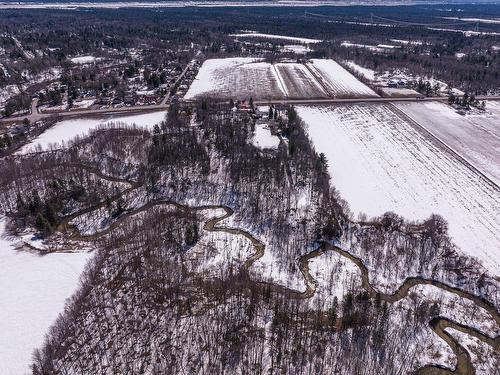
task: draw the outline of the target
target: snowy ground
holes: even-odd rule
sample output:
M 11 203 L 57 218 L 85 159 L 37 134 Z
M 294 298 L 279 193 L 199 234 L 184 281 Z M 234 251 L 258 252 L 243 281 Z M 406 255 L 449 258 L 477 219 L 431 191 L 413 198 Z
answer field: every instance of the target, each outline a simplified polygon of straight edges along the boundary
M 191 86 L 185 96 L 186 99 L 192 99 L 196 97 L 209 96 L 221 98 L 249 99 L 250 97 L 255 98 L 282 98 L 284 94 L 280 86 L 276 73 L 271 64 L 263 62 L 259 59 L 253 58 L 225 58 L 223 59 L 211 59 L 204 62 Z
M 33 84 L 39 83 L 50 80 L 55 79 L 60 77 L 62 70 L 60 67 L 53 67 L 43 71 L 35 75 L 31 75 L 26 71 L 23 72 L 23 76 L 27 82 L 20 85 L 8 85 L 4 87 L 0 88 L 0 104 L 3 104 L 14 96 L 17 95 Z M 4 69 L 3 65 L 0 62 L 0 69 Z
M 372 45 L 368 45 L 356 43 L 354 43 L 347 41 L 343 41 L 341 44 L 341 46 L 349 48 L 364 48 L 372 51 L 379 52 L 383 52 L 384 50 L 383 48 L 376 46 Z
M 69 59 L 74 63 L 77 64 L 88 64 L 92 63 L 96 61 L 96 58 L 93 56 L 87 55 L 89 56 L 80 56 Z
M 408 121 L 392 105 L 373 104 L 369 105 L 325 106 L 297 106 L 298 113 L 308 125 L 309 134 L 318 152 L 325 153 L 334 185 L 349 203 L 354 213 L 364 212 L 373 217 L 391 210 L 411 220 L 424 219 L 434 212 L 448 220 L 450 236 L 462 251 L 479 258 L 493 274 L 500 275 L 500 191 L 477 173 L 465 165 Z
M 347 293 L 361 289 L 362 285 L 361 273 L 358 267 L 350 260 L 333 251 L 329 251 L 316 258 L 311 259 L 309 265 L 310 274 L 317 282 L 317 287 L 316 292 L 309 302 L 312 307 L 320 305 L 323 310 L 329 309 L 335 297 L 338 301 L 342 301 Z
M 465 36 L 467 37 L 481 35 L 499 36 L 500 34 L 500 33 L 496 32 L 486 32 L 471 30 L 450 29 L 446 28 L 439 28 L 427 27 L 427 29 L 437 31 L 453 32 L 457 33 L 461 33 Z
M 313 50 L 306 45 L 295 44 L 291 44 L 289 45 L 284 45 L 281 51 L 286 52 L 292 52 L 298 54 L 305 54 L 312 51 Z
M 267 245 L 263 256 L 256 261 L 249 270 L 250 275 L 255 279 L 262 281 L 270 282 L 293 289 L 300 292 L 303 292 L 307 289 L 303 275 L 299 272 L 291 272 L 278 262 L 277 258 L 274 254 L 274 250 Z
M 404 45 L 422 45 L 423 43 L 422 41 L 416 40 L 410 40 L 394 39 L 390 39 L 390 41 L 396 43 Z
M 95 103 L 95 99 L 82 99 L 84 100 L 75 101 L 73 104 L 72 110 L 73 109 L 84 109 L 88 108 Z
M 449 17 L 440 17 L 442 18 L 450 20 L 456 20 L 468 22 L 490 23 L 495 24 L 500 24 L 500 19 L 498 18 L 487 19 L 481 18 L 469 18 Z
M 255 33 L 251 33 L 232 34 L 231 36 L 239 37 L 252 38 L 257 38 L 274 39 L 285 40 L 298 43 L 309 44 L 318 43 L 322 40 L 306 38 L 298 37 L 294 37 L 279 35 L 271 34 Z
M 20 93 L 19 87 L 16 85 L 9 85 L 2 88 L 1 87 L 0 94 L 0 104 L 4 103 L 12 97 Z
M 57 317 L 63 310 L 65 302 L 77 288 L 79 278 L 91 254 L 87 253 L 62 253 L 40 256 L 25 252 L 19 252 L 14 249 L 13 242 L 3 237 L 5 222 L 3 216 L 0 220 L 0 262 L 1 266 L 0 279 L 0 352 L 1 374 L 6 375 L 15 375 L 31 373 L 29 367 L 33 350 L 42 345 L 45 334 Z
M 356 72 L 365 78 L 371 81 L 375 81 L 375 71 L 372 69 L 366 68 L 359 65 L 352 61 L 346 61 L 347 66 L 348 66 Z
M 285 88 L 287 97 L 292 98 L 326 98 L 328 95 L 305 65 L 296 63 L 278 63 L 273 66 L 282 80 Z
M 260 59 L 246 57 L 242 58 L 211 59 L 204 62 L 197 76 L 185 96 L 186 100 L 198 97 L 209 96 L 218 98 L 253 99 L 317 98 L 324 98 L 330 95 L 338 97 L 373 97 L 378 96 L 375 92 L 358 80 L 350 73 L 334 61 L 325 59 L 312 59 L 313 63 L 303 64 L 288 62 L 272 64 L 265 62 Z
M 34 146 L 46 149 L 52 145 L 66 143 L 75 137 L 81 135 L 86 135 L 91 130 L 96 128 L 100 125 L 112 122 L 119 122 L 129 124 L 134 124 L 148 128 L 152 128 L 156 124 L 164 119 L 165 112 L 155 112 L 137 115 L 133 115 L 120 117 L 114 117 L 103 119 L 81 118 L 61 121 L 38 137 L 35 141 L 23 147 L 19 152 L 24 153 L 28 152 L 34 148 Z
M 405 88 L 404 88 L 382 87 L 381 89 L 386 96 L 395 97 L 415 97 L 420 96 L 422 95 L 413 89 Z
M 254 137 L 253 135 L 252 141 L 256 146 L 263 149 L 277 148 L 281 140 L 276 136 L 272 135 L 268 126 L 264 124 L 257 124 L 255 130 Z
M 378 96 L 373 90 L 358 80 L 350 73 L 336 62 L 330 59 L 311 59 L 312 63 L 307 64 L 310 69 L 314 72 L 317 78 L 321 80 L 328 90 L 336 97 L 374 97 Z
M 433 134 L 448 145 L 500 186 L 500 103 L 492 101 L 487 103 L 487 110 L 485 114 L 478 112 L 474 114 L 464 116 L 459 114 L 451 107 L 443 103 L 432 102 L 424 103 L 397 103 L 398 107 Z

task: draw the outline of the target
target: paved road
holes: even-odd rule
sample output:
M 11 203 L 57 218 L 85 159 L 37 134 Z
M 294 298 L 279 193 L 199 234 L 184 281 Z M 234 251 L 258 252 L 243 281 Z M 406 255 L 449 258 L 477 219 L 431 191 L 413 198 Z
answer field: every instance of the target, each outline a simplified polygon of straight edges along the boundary
M 26 117 L 32 123 L 45 118 L 56 116 L 64 118 L 73 117 L 78 117 L 108 115 L 126 113 L 132 113 L 158 111 L 167 110 L 169 106 L 167 103 L 171 93 L 168 93 L 160 104 L 144 106 L 132 106 L 128 107 L 85 110 L 64 111 L 49 113 L 38 113 L 38 111 L 33 111 L 33 102 L 32 105 L 32 113 L 28 115 L 8 118 L 4 119 L 0 119 L 0 123 L 7 123 L 22 122 Z M 397 102 L 428 102 L 432 101 L 447 102 L 449 97 L 425 97 L 421 98 L 413 97 L 372 97 L 370 98 L 336 98 L 314 99 L 280 99 L 258 100 L 254 101 L 254 105 L 287 104 L 331 104 L 354 103 L 381 103 L 386 102 L 390 103 Z M 479 96 L 475 98 L 479 100 L 500 100 L 500 96 Z M 176 83 L 180 81 L 189 68 L 189 64 L 181 74 Z M 188 104 L 196 101 L 183 101 Z

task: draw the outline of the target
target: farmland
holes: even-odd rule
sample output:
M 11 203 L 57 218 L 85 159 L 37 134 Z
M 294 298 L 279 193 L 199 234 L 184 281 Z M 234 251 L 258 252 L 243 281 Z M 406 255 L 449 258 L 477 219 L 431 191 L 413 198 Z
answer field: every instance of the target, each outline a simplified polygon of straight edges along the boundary
M 198 74 L 185 97 L 187 99 L 191 99 L 197 97 L 210 96 L 216 98 L 248 98 L 252 97 L 257 98 L 282 98 L 284 94 L 272 65 L 255 58 L 228 58 L 224 59 L 215 59 L 207 60 L 202 66 Z
M 153 10 L 118 2 L 103 8 L 74 4 L 76 9 L 5 9 L 0 17 L 0 251 L 0 374 L 291 374 L 433 375 L 437 373 L 500 375 L 500 166 L 500 95 L 498 23 L 481 21 L 500 18 L 500 7 L 455 4 L 441 10 L 431 6 L 289 6 L 275 6 L 237 6 L 233 3 L 187 4 Z
M 478 111 L 464 116 L 459 114 L 449 106 L 439 103 L 402 103 L 396 104 L 400 109 L 457 152 L 499 185 L 500 181 L 500 127 L 500 107 L 499 103 L 492 101 L 486 104 L 486 113 Z
M 324 98 L 328 97 L 328 94 L 315 79 L 309 70 L 303 64 L 287 63 L 279 63 L 274 65 L 275 67 L 284 82 L 284 86 L 286 87 L 286 95 L 290 98 Z
M 273 99 L 326 98 L 377 97 L 376 93 L 333 60 L 314 59 L 307 63 L 280 62 L 272 64 L 256 58 L 227 58 L 223 59 L 210 59 L 205 61 L 185 97 L 187 99 L 191 99 L 203 97 L 245 99 Z
M 347 105 L 349 106 L 299 107 L 298 112 L 308 126 L 308 130 L 317 151 L 325 154 L 328 160 L 330 173 L 342 195 L 356 214 L 363 212 L 373 217 L 388 211 L 393 211 L 411 220 L 421 220 L 436 212 L 449 222 L 449 232 L 454 242 L 462 251 L 481 259 L 488 268 L 494 272 L 498 269 L 498 245 L 500 241 L 500 220 L 497 214 L 500 209 L 500 195 L 497 187 L 491 184 L 427 136 L 401 115 L 397 113 L 391 105 Z
M 333 96 L 341 98 L 356 97 L 376 97 L 377 95 L 374 91 L 358 80 L 351 74 L 336 62 L 334 60 L 318 59 L 312 59 L 312 62 L 307 64 L 308 68 L 312 71 L 319 81 L 324 84 Z

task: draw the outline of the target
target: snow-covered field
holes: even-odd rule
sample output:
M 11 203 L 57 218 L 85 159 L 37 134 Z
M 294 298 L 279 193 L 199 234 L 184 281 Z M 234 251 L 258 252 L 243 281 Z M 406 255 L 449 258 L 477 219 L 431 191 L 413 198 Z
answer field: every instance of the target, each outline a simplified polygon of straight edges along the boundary
M 86 135 L 93 129 L 95 129 L 100 125 L 112 122 L 118 122 L 125 123 L 130 125 L 134 124 L 148 128 L 152 128 L 156 124 L 164 120 L 165 112 L 161 111 L 143 114 L 118 117 L 109 117 L 105 119 L 85 118 L 65 120 L 58 123 L 39 136 L 35 141 L 23 147 L 19 152 L 24 153 L 33 150 L 34 146 L 46 149 L 52 145 L 66 143 L 77 136 Z
M 427 27 L 427 29 L 437 31 L 453 32 L 457 33 L 461 33 L 465 36 L 467 37 L 481 35 L 499 36 L 500 34 L 500 33 L 496 32 L 486 32 L 471 30 L 451 29 L 445 28 L 441 28 Z
M 423 42 L 418 40 L 410 40 L 394 39 L 390 39 L 390 41 L 396 43 L 404 45 L 423 45 Z
M 443 103 L 432 102 L 424 103 L 398 103 L 397 106 L 413 119 L 453 149 L 487 176 L 500 185 L 500 103 L 491 101 L 486 104 L 487 112 L 462 116 L 451 107 Z
M 420 96 L 422 95 L 413 89 L 405 88 L 404 88 L 382 87 L 381 89 L 386 96 L 395 97 L 415 97 Z
M 267 34 L 252 32 L 250 33 L 233 34 L 230 36 L 240 37 L 251 38 L 255 38 L 274 39 L 285 40 L 297 43 L 310 44 L 322 42 L 320 41 L 322 40 L 299 37 L 294 37 L 279 35 L 271 34 Z
M 292 98 L 326 98 L 328 95 L 305 65 L 296 63 L 276 63 L 274 66 L 282 80 L 285 88 L 287 97 Z
M 489 19 L 481 18 L 468 18 L 450 17 L 441 17 L 444 19 L 461 21 L 470 22 L 488 23 L 495 24 L 500 24 L 500 18 L 493 18 Z
M 319 59 L 312 59 L 313 63 L 303 64 L 288 62 L 272 64 L 265 62 L 260 59 L 246 57 L 242 58 L 211 59 L 204 62 L 198 74 L 185 96 L 186 100 L 198 97 L 209 96 L 217 98 L 252 99 L 318 98 L 324 98 L 330 95 L 338 97 L 377 97 L 376 93 L 356 78 L 333 60 Z
M 0 359 L 1 375 L 17 375 L 30 373 L 29 367 L 33 350 L 43 344 L 44 336 L 59 314 L 63 311 L 65 302 L 77 288 L 79 278 L 91 254 L 87 253 L 58 253 L 44 256 L 40 256 L 25 252 L 19 252 L 14 249 L 14 243 L 3 237 L 5 222 L 4 218 L 0 217 Z
M 366 68 L 359 65 L 352 61 L 346 61 L 347 66 L 356 72 L 361 75 L 366 79 L 373 81 L 375 80 L 375 71 L 372 69 Z
M 364 48 L 372 51 L 379 52 L 383 52 L 384 49 L 380 47 L 372 45 L 358 44 L 360 43 L 354 43 L 347 41 L 343 41 L 341 44 L 341 46 L 349 48 Z
M 84 109 L 88 108 L 95 103 L 95 99 L 82 99 L 84 100 L 75 101 L 72 108 L 75 109 Z
M 224 58 L 222 59 L 211 59 L 204 62 L 191 86 L 185 96 L 186 99 L 192 99 L 196 97 L 208 96 L 219 98 L 249 99 L 250 97 L 255 98 L 282 98 L 284 94 L 280 86 L 276 73 L 271 64 L 262 62 L 262 59 L 250 58 Z
M 96 61 L 96 58 L 93 56 L 88 55 L 86 56 L 78 56 L 70 59 L 71 61 L 72 62 L 76 64 L 88 64 L 92 63 Z
M 482 260 L 485 266 L 496 275 L 500 273 L 500 193 L 498 189 L 440 146 L 420 129 L 416 127 L 392 106 L 383 104 L 324 106 L 300 106 L 296 109 L 308 126 L 309 134 L 318 152 L 325 153 L 334 185 L 349 203 L 354 213 L 364 212 L 371 216 L 379 215 L 387 211 L 393 211 L 411 220 L 424 219 L 433 213 L 442 215 L 449 222 L 449 233 L 456 245 L 463 251 Z
M 281 49 L 282 52 L 292 52 L 298 54 L 305 54 L 312 51 L 313 50 L 306 45 L 295 44 L 291 44 L 289 45 L 284 45 Z
M 312 59 L 312 62 L 307 64 L 308 66 L 323 83 L 334 96 L 339 97 L 377 97 L 378 95 L 370 88 L 358 80 L 350 73 L 336 62 L 330 59 Z

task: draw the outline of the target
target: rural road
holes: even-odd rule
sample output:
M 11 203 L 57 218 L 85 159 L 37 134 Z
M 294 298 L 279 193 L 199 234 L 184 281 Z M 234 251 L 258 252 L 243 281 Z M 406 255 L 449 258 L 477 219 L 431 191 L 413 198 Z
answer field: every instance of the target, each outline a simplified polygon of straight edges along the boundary
M 32 105 L 32 111 L 29 115 L 25 115 L 0 119 L 0 123 L 10 123 L 21 122 L 26 118 L 32 123 L 42 119 L 57 116 L 63 118 L 106 115 L 158 111 L 167 110 L 169 106 L 167 102 L 170 97 L 169 93 L 160 104 L 143 106 L 135 106 L 116 108 L 112 108 L 88 110 L 62 111 L 47 113 L 39 113 L 37 110 L 33 111 L 33 102 Z M 253 101 L 255 105 L 285 104 L 335 104 L 358 103 L 383 103 L 406 102 L 428 102 L 432 101 L 447 102 L 449 97 L 426 97 L 422 98 L 412 97 L 373 97 L 371 98 L 337 98 L 315 99 L 279 99 L 257 100 Z M 476 100 L 500 100 L 500 96 L 477 96 Z M 188 66 L 182 71 L 181 78 L 186 73 Z M 195 100 L 191 101 L 186 100 L 182 102 L 187 104 L 195 102 Z

